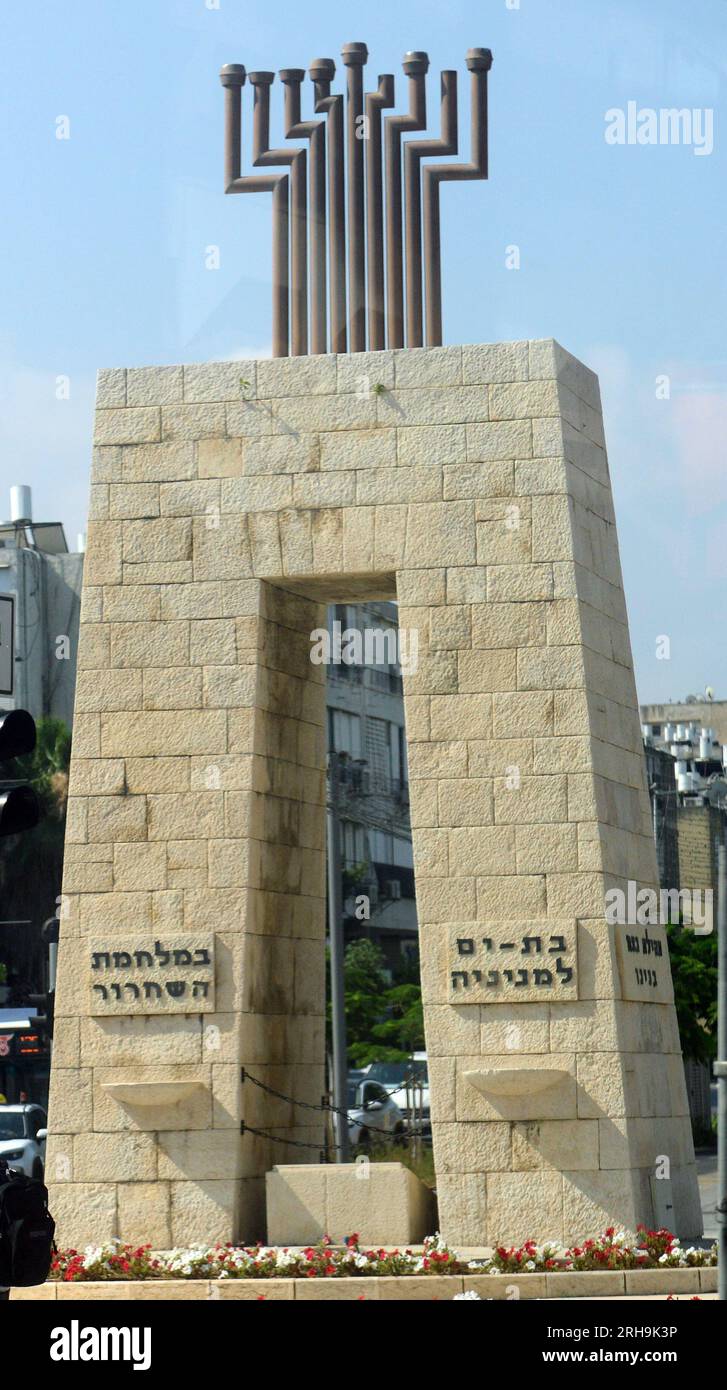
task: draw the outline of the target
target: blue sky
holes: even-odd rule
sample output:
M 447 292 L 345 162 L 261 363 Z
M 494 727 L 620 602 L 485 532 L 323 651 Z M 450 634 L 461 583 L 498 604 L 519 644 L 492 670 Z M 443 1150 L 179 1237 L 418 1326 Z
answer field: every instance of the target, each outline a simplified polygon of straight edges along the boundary
M 727 285 L 725 259 L 727 204 L 724 129 L 727 6 L 719 0 L 519 0 L 374 0 L 342 23 L 342 5 L 316 0 L 307 10 L 296 0 L 36 0 L 5 2 L 0 19 L 0 142 L 5 196 L 0 231 L 0 514 L 11 482 L 33 484 L 36 518 L 63 520 L 72 543 L 85 526 L 95 372 L 98 367 L 202 360 L 270 351 L 269 198 L 222 195 L 222 94 L 217 75 L 223 62 L 242 61 L 249 69 L 307 65 L 314 56 L 338 57 L 343 42 L 364 39 L 370 48 L 369 75 L 400 71 L 404 51 L 425 48 L 431 57 L 430 104 L 436 110 L 436 74 L 443 66 L 460 68 L 470 45 L 492 47 L 490 182 L 443 188 L 445 342 L 480 342 L 553 335 L 600 373 L 640 699 L 669 699 L 713 685 L 717 697 L 727 697 L 727 650 L 719 617 L 727 578 Z M 714 151 L 703 158 L 686 146 L 611 146 L 605 141 L 605 111 L 631 101 L 642 107 L 708 108 L 714 112 Z M 507 270 L 505 247 L 520 247 L 521 269 Z M 220 247 L 220 270 L 205 267 L 207 246 Z M 670 637 L 670 660 L 656 659 L 657 638 Z M 57 377 L 69 377 L 70 399 L 56 400 Z M 656 380 L 667 375 L 670 398 L 657 399 Z M 70 139 L 56 139 L 57 119 L 70 121 Z

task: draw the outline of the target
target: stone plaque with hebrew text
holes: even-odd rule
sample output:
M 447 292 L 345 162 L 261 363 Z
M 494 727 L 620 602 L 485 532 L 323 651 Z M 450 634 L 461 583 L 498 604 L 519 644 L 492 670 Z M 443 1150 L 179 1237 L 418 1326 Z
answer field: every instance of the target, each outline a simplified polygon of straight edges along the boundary
M 215 1008 L 214 961 L 214 935 L 168 932 L 129 938 L 122 935 L 91 939 L 88 943 L 88 978 L 91 1014 L 97 1016 L 209 1012 Z
M 538 1002 L 556 1002 L 578 998 L 576 921 L 556 919 L 546 921 L 516 921 L 467 923 L 451 926 L 449 943 L 449 998 L 452 1003 L 463 1004 Z
M 656 1003 L 670 1003 L 673 999 L 673 994 L 666 932 L 663 925 L 629 925 L 617 924 L 615 930 L 618 966 L 623 998 L 629 1000 Z

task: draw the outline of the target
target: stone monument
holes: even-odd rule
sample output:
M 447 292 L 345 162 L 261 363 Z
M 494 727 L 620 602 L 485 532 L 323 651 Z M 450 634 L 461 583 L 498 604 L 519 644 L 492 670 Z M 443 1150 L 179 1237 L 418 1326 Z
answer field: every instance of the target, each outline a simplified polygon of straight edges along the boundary
M 297 281 L 277 283 L 279 348 L 287 349 L 287 307 L 298 291 L 297 355 L 269 360 L 103 371 L 99 378 L 67 830 L 47 1170 L 61 1241 L 120 1238 L 157 1245 L 264 1237 L 264 1176 L 276 1163 L 317 1163 L 323 1132 L 319 1104 L 324 1082 L 325 792 L 324 668 L 310 662 L 311 638 L 331 601 L 395 598 L 401 626 L 418 631 L 419 667 L 404 676 L 412 823 L 440 1230 L 459 1245 L 592 1236 L 610 1223 L 631 1228 L 673 1206 L 672 1226 L 686 1237 L 701 1232 L 695 1164 L 664 928 L 606 923 L 606 890 L 656 884 L 655 856 L 597 378 L 553 341 L 438 347 L 438 240 L 430 193 L 425 206 L 428 346 L 416 346 L 422 303 L 411 285 L 404 347 L 395 248 L 391 305 L 377 291 L 370 325 L 351 261 L 353 351 L 330 349 L 317 240 L 317 356 L 305 355 L 300 297 L 305 256 L 298 245 Z M 474 159 L 464 176 L 484 177 L 486 50 L 472 50 Z M 228 188 L 239 176 L 239 69 L 228 69 Z M 336 149 L 343 99 L 316 91 Z M 256 74 L 257 148 L 266 150 L 265 74 Z M 290 132 L 303 135 L 295 95 L 301 72 L 286 69 Z M 361 114 L 361 44 L 350 67 L 349 110 Z M 390 167 L 400 127 L 422 118 L 415 99 L 386 144 Z M 360 224 L 362 205 L 354 200 L 347 225 Z M 407 55 L 419 83 L 424 55 Z M 381 106 L 394 94 L 380 78 Z

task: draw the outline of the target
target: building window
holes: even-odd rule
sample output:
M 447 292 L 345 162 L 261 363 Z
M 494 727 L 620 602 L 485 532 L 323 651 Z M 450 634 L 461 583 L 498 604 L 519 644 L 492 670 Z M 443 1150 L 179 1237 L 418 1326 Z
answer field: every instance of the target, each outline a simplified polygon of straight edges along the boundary
M 367 862 L 366 843 L 366 835 L 364 827 L 351 821 L 341 821 L 341 837 L 344 862 L 347 867 Z
M 361 758 L 361 721 L 359 716 L 345 711 L 335 709 L 331 711 L 330 730 L 331 747 L 333 751 L 347 753 L 354 758 Z

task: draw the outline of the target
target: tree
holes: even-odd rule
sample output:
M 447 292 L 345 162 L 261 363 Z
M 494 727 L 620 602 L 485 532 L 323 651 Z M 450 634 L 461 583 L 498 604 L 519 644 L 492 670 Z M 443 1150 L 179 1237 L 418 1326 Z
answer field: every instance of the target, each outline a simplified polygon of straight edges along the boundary
M 685 1057 L 698 1062 L 710 1062 L 716 1057 L 717 1037 L 717 994 L 718 950 L 717 933 L 713 932 L 707 936 L 698 936 L 688 925 L 674 924 L 667 927 L 676 1009 L 682 1050 Z
M 66 724 L 59 718 L 48 716 L 38 720 L 36 726 L 36 746 L 33 752 L 16 759 L 17 776 L 30 782 L 40 799 L 43 813 L 41 824 L 45 825 L 64 820 L 67 800 L 71 744 L 71 733 Z
M 346 1023 L 349 1060 L 355 1066 L 363 1066 L 372 1061 L 405 1061 L 415 1049 L 424 1047 L 423 1020 L 420 988 L 416 963 L 402 962 L 402 969 L 392 985 L 389 981 L 383 953 L 379 947 L 366 938 L 349 943 L 344 960 Z
M 38 719 L 36 747 L 33 752 L 17 759 L 10 765 L 9 776 L 30 782 L 41 802 L 41 820 L 33 830 L 0 840 L 0 922 L 29 922 L 28 926 L 0 924 L 0 958 L 8 965 L 8 978 L 19 1003 L 30 992 L 44 988 L 42 973 L 45 948 L 41 943 L 40 928 L 43 922 L 56 913 L 56 902 L 62 887 L 64 837 L 71 741 L 70 731 L 62 720 L 52 717 Z

